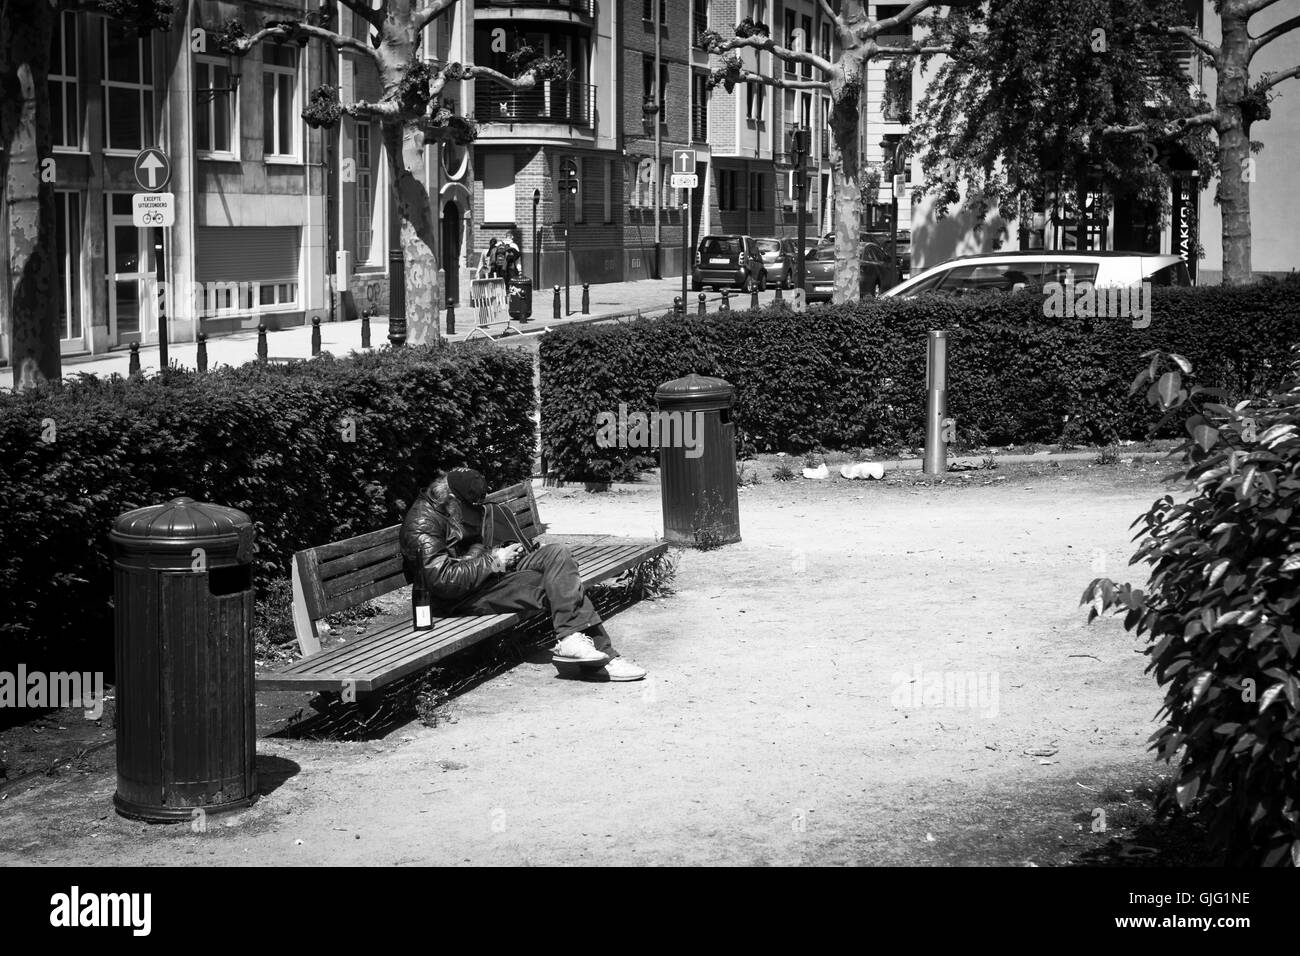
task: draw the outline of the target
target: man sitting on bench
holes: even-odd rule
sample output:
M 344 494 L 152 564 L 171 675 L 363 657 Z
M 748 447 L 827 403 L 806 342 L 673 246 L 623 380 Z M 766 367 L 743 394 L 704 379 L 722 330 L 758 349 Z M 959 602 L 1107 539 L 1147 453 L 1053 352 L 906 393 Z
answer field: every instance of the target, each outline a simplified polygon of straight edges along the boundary
M 552 660 L 601 670 L 610 681 L 632 681 L 644 678 L 646 671 L 617 654 L 598 613 L 582 588 L 577 563 L 565 546 L 550 544 L 535 547 L 521 534 L 509 510 L 500 506 L 484 507 L 488 487 L 484 476 L 471 468 L 456 468 L 428 485 L 407 512 L 399 536 L 407 579 L 426 594 L 437 616 L 459 616 L 550 611 L 557 639 Z M 502 547 L 489 547 L 501 541 L 512 541 Z

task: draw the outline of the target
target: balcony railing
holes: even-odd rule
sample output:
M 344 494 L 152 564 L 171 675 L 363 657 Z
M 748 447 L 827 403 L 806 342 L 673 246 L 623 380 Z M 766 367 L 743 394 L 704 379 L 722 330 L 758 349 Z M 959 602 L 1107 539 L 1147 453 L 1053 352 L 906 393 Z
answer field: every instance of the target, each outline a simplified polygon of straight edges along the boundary
M 594 16 L 594 0 L 479 0 L 483 5 L 488 7 L 537 8 L 566 11 L 589 17 Z
M 695 48 L 700 48 L 700 36 L 708 30 L 708 8 L 704 0 L 697 0 L 693 16 L 693 28 L 692 43 Z
M 707 107 L 696 103 L 692 110 L 691 125 L 691 132 L 692 142 L 699 143 L 708 142 L 708 113 Z
M 484 81 L 478 82 L 475 95 L 475 119 L 480 123 L 508 122 L 513 123 L 561 123 L 586 126 L 592 125 L 592 105 L 594 86 L 568 81 L 552 80 L 543 82 L 532 88 L 515 90 Z

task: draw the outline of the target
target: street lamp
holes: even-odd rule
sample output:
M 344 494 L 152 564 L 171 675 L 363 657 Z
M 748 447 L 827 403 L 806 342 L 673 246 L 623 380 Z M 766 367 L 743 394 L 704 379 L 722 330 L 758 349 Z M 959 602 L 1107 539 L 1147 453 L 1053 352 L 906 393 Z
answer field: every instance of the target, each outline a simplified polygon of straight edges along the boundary
M 534 288 L 537 288 L 540 280 L 540 252 L 538 242 L 538 213 L 541 196 L 540 189 L 535 188 L 532 197 L 532 221 L 533 277 Z

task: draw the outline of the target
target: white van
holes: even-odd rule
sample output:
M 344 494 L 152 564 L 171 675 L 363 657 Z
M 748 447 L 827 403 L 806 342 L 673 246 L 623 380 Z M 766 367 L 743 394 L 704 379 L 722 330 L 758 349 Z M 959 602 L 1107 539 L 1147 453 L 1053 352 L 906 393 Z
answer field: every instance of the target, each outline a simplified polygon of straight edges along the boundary
M 1087 280 L 1096 287 L 1136 286 L 1148 281 L 1154 286 L 1192 286 L 1190 275 L 1180 256 L 1125 252 L 1083 252 L 1040 250 L 980 254 L 958 257 L 926 269 L 883 293 L 881 297 L 908 297 L 926 293 L 961 295 L 991 290 L 1009 292 L 1018 290 L 1041 291 L 1047 283 L 1065 283 L 1068 274 L 1076 285 Z

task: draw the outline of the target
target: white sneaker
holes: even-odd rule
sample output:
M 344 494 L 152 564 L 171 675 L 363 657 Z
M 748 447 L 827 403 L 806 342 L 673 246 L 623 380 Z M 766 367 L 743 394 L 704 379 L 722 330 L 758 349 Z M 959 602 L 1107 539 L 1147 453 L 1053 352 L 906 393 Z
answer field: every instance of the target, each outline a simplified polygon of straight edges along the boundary
M 647 675 L 647 670 L 623 657 L 618 657 L 610 660 L 603 668 L 610 681 L 634 681 L 644 679 Z
M 608 655 L 596 649 L 591 637 L 583 633 L 579 632 L 564 637 L 556 644 L 553 650 L 553 660 L 568 663 L 603 663 L 609 660 Z

